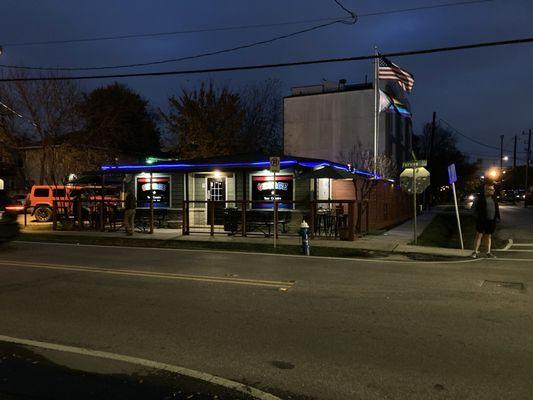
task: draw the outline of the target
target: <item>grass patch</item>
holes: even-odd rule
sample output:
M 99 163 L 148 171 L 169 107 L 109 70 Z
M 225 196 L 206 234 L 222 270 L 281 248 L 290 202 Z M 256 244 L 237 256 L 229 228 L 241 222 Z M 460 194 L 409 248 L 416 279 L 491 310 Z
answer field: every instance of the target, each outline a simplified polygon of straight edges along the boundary
M 418 238 L 418 245 L 425 246 L 451 248 L 460 248 L 460 239 L 455 215 L 450 213 L 443 213 L 437 215 L 424 231 Z M 473 245 L 476 231 L 475 228 L 476 222 L 474 216 L 469 214 L 461 214 L 460 216 L 464 245 L 465 249 L 473 249 Z M 493 235 L 492 248 L 503 248 L 507 242 L 498 238 L 497 235 Z
M 214 250 L 244 252 L 255 252 L 271 254 L 286 254 L 297 255 L 301 254 L 301 247 L 297 245 L 278 244 L 275 249 L 272 244 L 260 243 L 226 242 L 204 241 L 143 239 L 112 237 L 100 237 L 77 235 L 62 236 L 50 234 L 45 234 L 35 233 L 27 234 L 21 233 L 18 239 L 25 241 L 78 244 L 113 246 L 160 248 L 184 249 L 199 250 Z M 382 257 L 387 255 L 387 253 L 362 250 L 358 249 L 327 247 L 315 247 L 311 245 L 311 255 L 315 256 L 330 257 L 344 257 L 348 258 L 359 257 Z

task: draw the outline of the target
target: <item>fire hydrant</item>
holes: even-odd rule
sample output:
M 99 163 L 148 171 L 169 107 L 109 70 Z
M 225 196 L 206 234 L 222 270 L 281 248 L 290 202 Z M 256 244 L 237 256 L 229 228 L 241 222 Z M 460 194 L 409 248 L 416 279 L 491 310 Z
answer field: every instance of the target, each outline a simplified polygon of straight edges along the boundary
M 309 226 L 305 220 L 303 220 L 300 226 L 299 235 L 301 238 L 302 250 L 302 254 L 305 255 L 309 256 L 310 254 L 310 245 L 309 230 Z

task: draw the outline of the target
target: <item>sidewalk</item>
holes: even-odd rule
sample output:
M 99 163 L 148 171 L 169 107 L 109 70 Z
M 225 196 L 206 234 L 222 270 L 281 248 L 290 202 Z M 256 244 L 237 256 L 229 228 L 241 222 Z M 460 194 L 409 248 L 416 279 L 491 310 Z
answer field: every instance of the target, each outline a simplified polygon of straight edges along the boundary
M 413 221 L 410 220 L 380 235 L 368 235 L 353 241 L 329 240 L 318 238 L 311 241 L 311 247 L 348 249 L 392 253 L 414 253 L 439 256 L 458 257 L 468 256 L 470 252 L 466 250 L 416 246 L 410 244 L 413 239 Z M 208 234 L 194 234 L 183 236 L 179 229 L 156 229 L 154 234 L 142 233 L 136 233 L 132 236 L 127 236 L 122 232 L 69 231 L 48 231 L 29 229 L 22 229 L 23 233 L 37 236 L 43 234 L 60 237 L 79 236 L 97 238 L 119 238 L 125 240 L 153 240 L 190 242 L 225 243 L 272 244 L 274 239 L 260 236 L 251 236 L 243 237 L 239 235 L 231 236 L 224 234 L 216 234 L 212 237 Z M 437 213 L 433 212 L 427 212 L 417 216 L 417 228 L 419 235 L 429 225 Z M 280 245 L 291 245 L 296 246 L 300 244 L 300 239 L 296 237 L 281 237 L 276 241 Z

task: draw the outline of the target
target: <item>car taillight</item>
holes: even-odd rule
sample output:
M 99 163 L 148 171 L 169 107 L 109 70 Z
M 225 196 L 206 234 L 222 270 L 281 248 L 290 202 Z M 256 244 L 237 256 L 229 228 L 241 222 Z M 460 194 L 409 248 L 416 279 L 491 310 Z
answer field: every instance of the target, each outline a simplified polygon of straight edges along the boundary
M 11 206 L 6 206 L 5 209 L 7 211 L 13 212 L 14 211 L 22 211 L 24 210 L 24 206 L 20 205 L 9 205 Z

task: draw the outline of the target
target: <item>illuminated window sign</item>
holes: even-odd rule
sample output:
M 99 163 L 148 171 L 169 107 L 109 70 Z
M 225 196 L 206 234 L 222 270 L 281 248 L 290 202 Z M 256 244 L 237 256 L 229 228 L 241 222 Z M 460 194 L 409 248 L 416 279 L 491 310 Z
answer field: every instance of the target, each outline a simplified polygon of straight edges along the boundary
M 154 177 L 152 180 L 152 190 L 150 190 L 150 177 L 137 177 L 137 192 L 136 194 L 138 207 L 150 207 L 150 196 L 153 195 L 154 208 L 166 208 L 170 207 L 170 177 Z
M 273 176 L 252 176 L 252 181 L 251 196 L 253 201 L 274 201 L 274 185 Z M 293 176 L 281 175 L 283 176 L 276 176 L 276 201 L 293 201 Z M 252 208 L 273 209 L 273 203 L 254 203 Z M 284 209 L 292 209 L 292 203 L 279 203 L 277 208 Z

